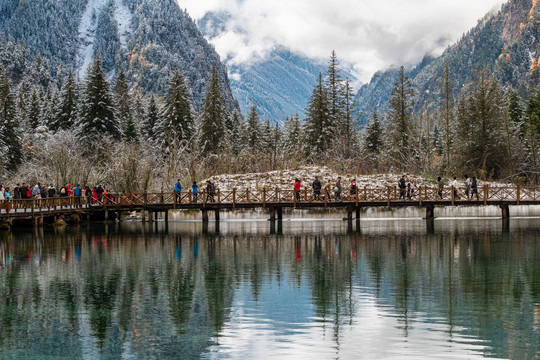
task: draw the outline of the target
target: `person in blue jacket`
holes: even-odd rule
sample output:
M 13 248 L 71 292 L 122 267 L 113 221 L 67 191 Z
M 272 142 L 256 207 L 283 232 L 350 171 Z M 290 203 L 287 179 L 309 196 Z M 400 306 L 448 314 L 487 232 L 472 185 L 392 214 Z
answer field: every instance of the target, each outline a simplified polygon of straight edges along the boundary
M 178 179 L 175 185 L 174 189 L 177 203 L 181 203 L 181 196 L 182 186 L 180 180 L 181 179 Z

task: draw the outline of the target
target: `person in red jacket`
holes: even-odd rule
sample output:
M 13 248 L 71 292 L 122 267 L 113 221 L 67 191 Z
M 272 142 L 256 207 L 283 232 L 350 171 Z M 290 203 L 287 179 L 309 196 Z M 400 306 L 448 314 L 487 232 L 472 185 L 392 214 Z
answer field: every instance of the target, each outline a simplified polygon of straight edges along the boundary
M 300 197 L 301 183 L 299 179 L 295 179 L 294 187 L 296 199 L 296 201 L 300 201 Z

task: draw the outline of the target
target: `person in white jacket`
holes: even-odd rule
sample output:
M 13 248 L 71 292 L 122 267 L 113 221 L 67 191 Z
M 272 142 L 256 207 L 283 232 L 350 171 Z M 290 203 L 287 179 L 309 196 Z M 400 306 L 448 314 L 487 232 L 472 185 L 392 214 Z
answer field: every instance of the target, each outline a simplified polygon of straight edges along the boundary
M 5 190 L 1 184 L 0 186 L 0 201 L 4 201 L 5 199 Z
M 452 188 L 453 186 L 454 198 L 455 200 L 459 200 L 461 199 L 459 195 L 458 196 L 458 191 L 459 185 L 456 177 L 454 176 L 453 180 L 451 184 Z

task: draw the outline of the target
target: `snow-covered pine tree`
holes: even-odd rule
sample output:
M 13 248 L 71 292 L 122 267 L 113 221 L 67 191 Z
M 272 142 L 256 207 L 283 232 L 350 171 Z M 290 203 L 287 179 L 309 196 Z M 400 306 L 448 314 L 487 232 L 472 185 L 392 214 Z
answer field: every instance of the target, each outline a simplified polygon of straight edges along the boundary
M 193 112 L 191 101 L 191 96 L 184 77 L 178 70 L 175 70 L 170 80 L 169 86 L 165 102 L 160 115 L 160 121 L 158 133 L 158 142 L 162 144 L 166 147 L 170 146 L 174 143 L 181 143 L 190 140 L 195 133 L 195 128 Z
M 21 139 L 17 130 L 16 117 L 16 101 L 14 96 L 11 91 L 8 77 L 4 69 L 0 67 L 0 133 L 2 134 L 2 138 L 0 141 L 0 147 L 2 150 L 2 161 L 3 169 L 9 171 L 15 171 L 18 165 L 22 163 L 23 157 Z
M 138 136 L 137 131 L 133 117 L 131 107 L 131 97 L 129 93 L 129 88 L 123 68 L 121 66 L 116 79 L 114 90 L 115 114 L 121 127 L 124 139 L 128 141 L 138 141 Z
M 479 169 L 489 176 L 498 177 L 506 166 L 509 152 L 506 143 L 504 134 L 505 108 L 502 91 L 496 79 L 488 77 L 484 69 L 476 74 L 476 78 L 464 89 L 463 97 L 460 101 L 458 112 L 457 140 L 455 146 L 458 156 L 460 170 L 473 172 Z
M 297 112 L 294 116 L 288 117 L 286 119 L 283 126 L 283 132 L 281 144 L 282 147 L 287 156 L 293 158 L 297 158 L 301 156 L 302 146 L 302 125 L 298 114 Z
M 442 109 L 444 124 L 443 123 L 444 137 L 444 157 L 445 159 L 444 166 L 447 170 L 450 165 L 450 157 L 452 153 L 452 142 L 454 129 L 454 125 L 453 110 L 454 102 L 451 90 L 452 90 L 450 79 L 450 75 L 448 65 L 445 65 L 445 69 L 442 86 L 442 94 L 443 100 L 442 105 Z
M 260 143 L 260 149 L 265 153 L 270 153 L 272 149 L 273 145 L 273 131 L 272 127 L 268 118 L 266 118 L 261 127 L 260 135 L 261 135 L 259 143 Z
M 239 112 L 235 110 L 232 115 L 227 118 L 226 125 L 226 136 L 229 143 L 232 148 L 234 155 L 238 155 L 245 145 L 244 139 L 245 129 L 245 125 L 244 121 Z
M 29 125 L 33 129 L 37 128 L 39 125 L 41 117 L 41 101 L 39 96 L 35 87 L 31 91 L 30 102 L 28 108 L 27 114 L 28 124 L 21 124 L 25 129 Z
M 78 133 L 79 137 L 85 141 L 87 145 L 93 148 L 100 139 L 105 136 L 110 136 L 118 141 L 121 137 L 121 130 L 114 113 L 114 106 L 109 84 L 106 80 L 104 70 L 101 65 L 101 61 L 99 57 L 95 57 L 93 62 L 88 71 L 81 107 L 81 115 L 79 119 Z
M 405 167 L 409 162 L 409 153 L 411 144 L 412 122 L 412 112 L 414 104 L 414 92 L 411 80 L 405 73 L 405 68 L 401 66 L 392 90 L 389 105 L 390 106 L 387 131 L 388 131 L 388 142 L 389 152 L 392 158 L 396 163 L 397 166 Z
M 60 96 L 60 104 L 54 120 L 49 126 L 50 130 L 54 131 L 71 129 L 78 122 L 78 105 L 79 101 L 78 90 L 78 85 L 71 70 L 70 70 L 62 86 Z
M 372 116 L 372 120 L 368 124 L 366 128 L 365 145 L 366 150 L 370 153 L 375 155 L 379 155 L 382 151 L 383 147 L 383 131 L 382 126 L 379 119 L 377 108 L 375 106 Z
M 55 122 L 56 116 L 58 112 L 59 106 L 59 95 L 54 87 L 49 87 L 49 89 L 45 92 L 44 96 L 41 101 L 41 118 L 38 126 L 45 126 L 50 127 L 51 124 Z
M 311 157 L 316 156 L 322 153 L 328 148 L 328 144 L 332 141 L 332 137 L 334 133 L 334 128 L 330 114 L 329 106 L 328 95 L 323 83 L 322 75 L 320 72 L 318 82 L 314 87 L 306 112 L 306 118 L 304 124 L 305 143 L 304 143 L 306 154 Z
M 157 127 L 159 123 L 159 110 L 157 105 L 155 96 L 152 94 L 148 103 L 148 108 L 146 112 L 145 120 L 142 125 L 142 133 L 145 138 L 150 141 L 156 140 L 156 136 L 158 131 Z
M 341 70 L 337 57 L 336 52 L 332 50 L 328 66 L 325 83 L 324 84 L 328 99 L 328 107 L 330 120 L 335 125 L 333 129 L 338 130 L 338 124 L 343 123 L 344 107 L 344 92 L 343 81 L 340 74 Z
M 225 138 L 225 127 L 226 121 L 229 116 L 226 104 L 221 91 L 218 73 L 215 66 L 212 71 L 212 76 L 207 86 L 205 101 L 200 119 L 200 137 L 199 141 L 203 155 L 217 154 L 222 149 Z
M 260 120 L 257 108 L 257 105 L 253 102 L 250 108 L 247 121 L 246 136 L 248 148 L 249 147 L 253 149 L 259 146 L 259 144 L 261 137 L 261 127 Z

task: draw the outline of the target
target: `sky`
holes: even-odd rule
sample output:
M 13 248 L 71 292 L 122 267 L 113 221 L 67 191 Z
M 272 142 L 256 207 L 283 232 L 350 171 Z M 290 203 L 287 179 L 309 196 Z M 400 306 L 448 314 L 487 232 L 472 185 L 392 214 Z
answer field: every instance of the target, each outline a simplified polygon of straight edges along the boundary
M 446 47 L 457 41 L 461 35 L 477 24 L 486 13 L 497 11 L 504 1 L 497 0 L 303 0 L 177 0 L 182 8 L 186 9 L 193 19 L 198 20 L 209 11 L 228 11 L 231 15 L 224 32 L 211 40 L 223 60 L 229 65 L 249 64 L 264 59 L 274 46 L 284 46 L 295 52 L 312 58 L 327 59 L 333 49 L 345 67 L 352 67 L 362 82 L 368 82 L 374 72 L 393 66 L 412 66 L 420 62 L 425 54 L 440 55 Z

